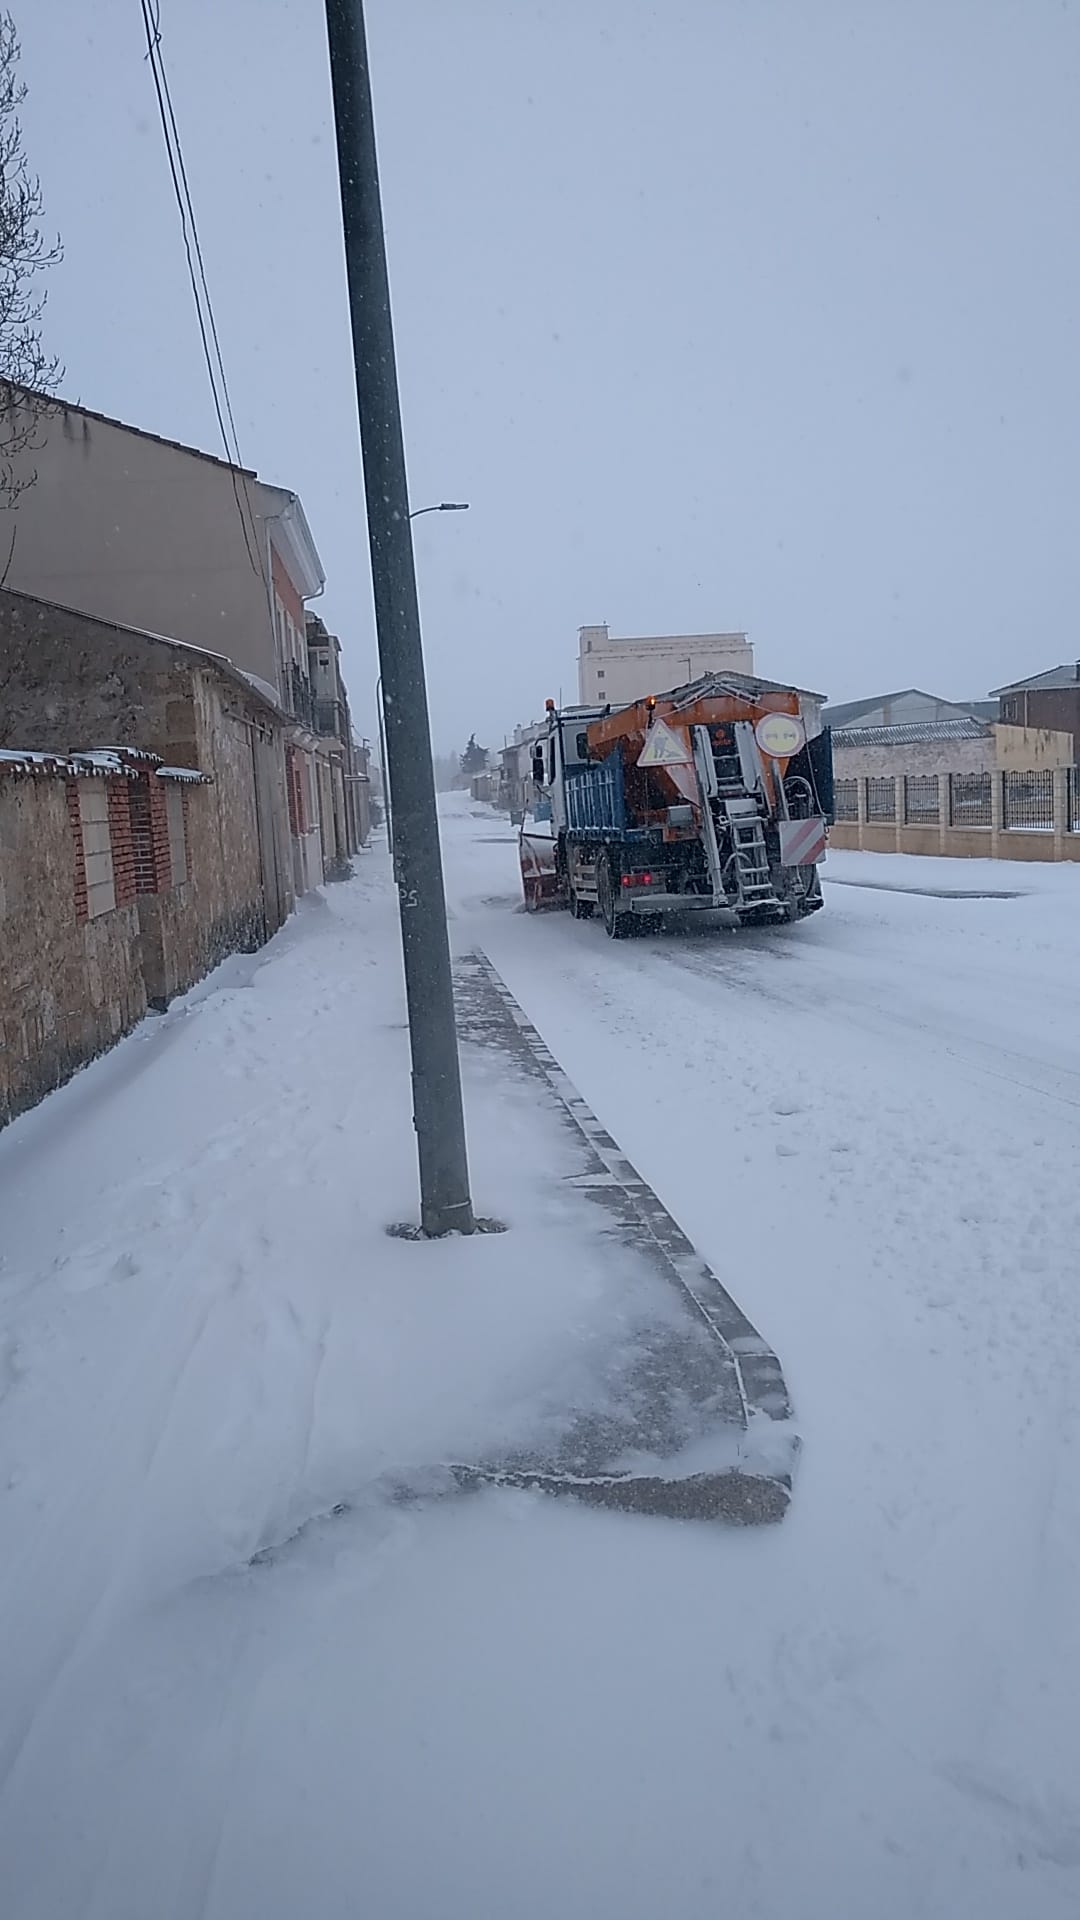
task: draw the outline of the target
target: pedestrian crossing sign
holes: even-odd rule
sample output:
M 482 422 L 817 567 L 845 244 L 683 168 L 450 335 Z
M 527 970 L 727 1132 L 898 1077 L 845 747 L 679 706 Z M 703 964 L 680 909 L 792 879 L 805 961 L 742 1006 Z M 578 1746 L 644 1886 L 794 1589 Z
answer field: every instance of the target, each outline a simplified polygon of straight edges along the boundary
M 692 764 L 693 758 L 686 729 L 675 730 L 661 718 L 655 717 L 650 726 L 636 764 L 642 768 Z

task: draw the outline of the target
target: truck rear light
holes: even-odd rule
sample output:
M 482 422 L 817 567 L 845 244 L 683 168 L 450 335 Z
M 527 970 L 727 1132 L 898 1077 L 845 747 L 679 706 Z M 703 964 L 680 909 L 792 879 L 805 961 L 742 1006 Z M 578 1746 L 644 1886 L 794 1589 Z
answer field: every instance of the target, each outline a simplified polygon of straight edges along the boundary
M 656 883 L 657 876 L 648 870 L 634 873 L 624 874 L 621 879 L 621 885 L 625 888 L 636 886 L 648 886 Z

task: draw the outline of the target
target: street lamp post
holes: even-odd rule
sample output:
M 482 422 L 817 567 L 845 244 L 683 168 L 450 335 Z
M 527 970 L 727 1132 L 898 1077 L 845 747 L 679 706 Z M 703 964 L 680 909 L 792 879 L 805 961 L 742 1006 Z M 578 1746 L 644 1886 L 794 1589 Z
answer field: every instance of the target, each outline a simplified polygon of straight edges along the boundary
M 382 796 L 387 829 L 389 855 L 393 862 L 393 834 L 387 765 L 385 731 L 382 698 L 382 679 L 381 674 L 376 684 L 375 695 L 380 747 L 380 764 L 382 775 Z M 469 502 L 442 502 L 411 511 L 408 516 L 410 521 L 429 513 L 459 512 L 469 510 Z
M 432 756 L 369 70 L 362 0 L 325 0 L 353 348 L 383 706 L 388 778 L 394 805 L 394 872 L 398 890 L 412 1065 L 413 1107 L 419 1159 L 422 1231 L 430 1236 L 475 1230 L 470 1191 Z

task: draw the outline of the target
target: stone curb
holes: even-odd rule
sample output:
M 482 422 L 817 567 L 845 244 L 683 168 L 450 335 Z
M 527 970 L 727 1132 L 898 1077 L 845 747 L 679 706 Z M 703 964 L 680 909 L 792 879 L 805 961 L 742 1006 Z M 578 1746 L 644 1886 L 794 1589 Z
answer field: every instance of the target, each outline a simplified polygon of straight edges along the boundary
M 495 1483 L 542 1487 L 622 1509 L 750 1522 L 781 1517 L 790 1499 L 792 1472 L 799 1445 L 781 1362 L 700 1255 L 664 1205 L 584 1101 L 485 953 L 478 951 L 459 962 L 459 971 L 472 968 L 498 998 L 534 1071 L 540 1075 L 586 1149 L 586 1170 L 569 1183 L 617 1210 L 639 1244 L 646 1244 L 656 1266 L 715 1337 L 737 1383 L 745 1431 L 768 1422 L 776 1444 L 768 1451 L 785 1464 L 759 1474 L 753 1471 L 697 1474 L 683 1478 L 602 1475 L 580 1478 L 529 1471 L 490 1471 L 464 1466 L 451 1469 L 459 1484 Z

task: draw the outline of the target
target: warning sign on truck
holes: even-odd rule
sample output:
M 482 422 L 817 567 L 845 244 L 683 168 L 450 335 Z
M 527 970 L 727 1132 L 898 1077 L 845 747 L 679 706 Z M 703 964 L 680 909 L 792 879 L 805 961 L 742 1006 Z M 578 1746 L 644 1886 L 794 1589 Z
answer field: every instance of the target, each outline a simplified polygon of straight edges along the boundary
M 693 764 L 693 758 L 688 735 L 684 729 L 675 730 L 661 718 L 655 717 L 650 726 L 636 765 L 643 768 Z

